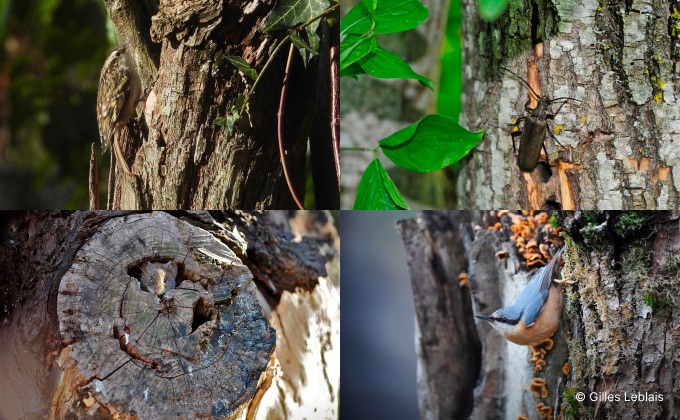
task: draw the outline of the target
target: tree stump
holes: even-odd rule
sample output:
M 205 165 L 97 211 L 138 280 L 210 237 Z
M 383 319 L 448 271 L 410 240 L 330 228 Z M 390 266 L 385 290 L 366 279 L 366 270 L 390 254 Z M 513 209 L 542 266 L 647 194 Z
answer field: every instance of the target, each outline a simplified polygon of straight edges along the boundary
M 269 324 L 257 299 L 251 273 L 228 247 L 202 229 L 163 213 L 119 217 L 109 221 L 78 251 L 73 264 L 60 281 L 57 309 L 61 339 L 64 347 L 57 362 L 64 371 L 58 391 L 54 397 L 52 415 L 57 418 L 89 416 L 155 418 L 193 418 L 220 417 L 235 418 L 244 412 L 261 383 L 275 345 L 275 332 Z

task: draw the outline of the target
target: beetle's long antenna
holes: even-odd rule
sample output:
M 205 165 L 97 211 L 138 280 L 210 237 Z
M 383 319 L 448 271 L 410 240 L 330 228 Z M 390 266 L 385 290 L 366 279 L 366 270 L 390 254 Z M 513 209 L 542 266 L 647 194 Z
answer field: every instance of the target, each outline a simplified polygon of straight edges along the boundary
M 561 109 L 562 105 L 566 103 L 570 100 L 578 102 L 586 106 L 587 108 L 592 109 L 589 105 L 588 103 L 584 102 L 584 101 L 569 97 L 562 97 L 554 99 L 553 99 L 549 101 L 552 105 L 555 101 L 563 101 L 562 104 L 559 109 Z
M 550 103 L 560 100 L 571 100 L 579 102 L 582 102 L 582 100 L 574 99 L 576 98 L 566 97 L 558 97 L 560 98 L 556 98 L 549 101 Z
M 541 97 L 534 90 L 525 79 L 522 78 L 518 75 L 505 67 L 501 67 L 501 69 L 509 73 L 514 76 L 526 86 L 536 98 L 539 101 Z

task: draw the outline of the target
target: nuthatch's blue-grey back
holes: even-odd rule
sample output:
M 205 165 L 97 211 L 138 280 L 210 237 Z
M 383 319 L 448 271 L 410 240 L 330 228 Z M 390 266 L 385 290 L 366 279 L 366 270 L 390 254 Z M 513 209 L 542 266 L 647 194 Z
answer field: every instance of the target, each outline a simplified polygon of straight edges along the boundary
M 478 318 L 488 321 L 491 325 L 495 329 L 508 340 L 519 345 L 535 346 L 541 343 L 551 336 L 560 326 L 563 303 L 563 298 L 560 286 L 560 281 L 554 280 L 555 269 L 559 266 L 564 246 L 554 256 L 548 265 L 539 269 L 534 276 L 521 292 L 513 305 L 499 309 L 489 316 L 481 315 L 474 315 Z

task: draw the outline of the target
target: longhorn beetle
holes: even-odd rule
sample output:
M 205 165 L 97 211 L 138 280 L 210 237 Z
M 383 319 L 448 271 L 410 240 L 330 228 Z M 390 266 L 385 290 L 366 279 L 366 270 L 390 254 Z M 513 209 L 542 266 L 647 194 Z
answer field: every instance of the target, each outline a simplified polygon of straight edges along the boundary
M 533 89 L 528 82 L 515 73 L 504 67 L 500 68 L 511 74 L 526 86 L 536 99 L 538 103 L 534 109 L 529 108 L 530 98 L 525 104 L 525 109 L 529 115 L 519 118 L 513 126 L 517 126 L 521 120 L 525 120 L 521 131 L 514 131 L 511 135 L 513 138 L 521 134 L 518 158 L 518 166 L 524 172 L 532 172 L 537 165 L 541 149 L 545 149 L 545 142 L 546 131 L 550 134 L 557 143 L 560 144 L 550 130 L 547 130 L 547 119 L 554 119 L 555 115 L 568 100 L 581 101 L 570 97 L 562 97 L 554 99 L 550 99 L 547 95 L 539 96 Z M 549 114 L 551 104 L 560 100 L 564 101 L 555 114 Z M 546 149 L 546 157 L 549 156 Z

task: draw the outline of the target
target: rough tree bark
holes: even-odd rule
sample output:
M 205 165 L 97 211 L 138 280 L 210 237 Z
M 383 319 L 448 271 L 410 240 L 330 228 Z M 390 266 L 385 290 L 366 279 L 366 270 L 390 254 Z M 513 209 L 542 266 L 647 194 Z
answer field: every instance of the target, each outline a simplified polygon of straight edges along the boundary
M 138 214 L 110 212 L 34 213 L 3 213 L 0 266 L 7 275 L 2 287 L 0 335 L 0 371 L 0 418 L 58 418 L 90 416 L 125 418 L 295 418 L 313 412 L 322 418 L 337 418 L 339 371 L 339 344 L 338 237 L 329 217 L 322 213 L 237 213 L 207 212 Z M 175 266 L 158 277 L 148 267 Z M 266 278 L 253 274 L 257 271 L 269 274 Z M 161 283 L 165 290 L 152 288 Z
M 479 212 L 472 216 L 463 212 L 423 212 L 417 221 L 404 221 L 400 226 L 413 282 L 419 333 L 419 402 L 423 418 L 452 418 L 451 406 L 456 407 L 455 417 L 552 419 L 559 412 L 565 418 L 674 418 L 680 416 L 680 394 L 678 316 L 675 301 L 678 294 L 678 263 L 680 259 L 680 213 L 563 213 L 556 219 L 568 234 L 562 277 L 576 283 L 565 287 L 565 321 L 551 342 L 539 348 L 529 348 L 509 343 L 484 322 L 476 322 L 478 334 L 469 331 L 475 323 L 470 305 L 463 303 L 471 297 L 475 314 L 487 314 L 512 303 L 530 277 L 523 253 L 534 246 L 520 237 L 531 238 L 537 242 L 536 248 L 556 240 L 558 231 L 547 223 L 547 216 L 516 217 L 495 212 Z M 469 288 L 457 278 L 461 271 L 468 271 Z M 462 292 L 461 305 L 449 305 L 456 293 Z M 644 396 L 648 400 L 638 403 L 629 401 L 632 394 Z M 473 369 L 475 360 L 481 360 L 481 370 Z M 585 401 L 578 401 L 577 392 L 584 392 Z M 605 403 L 606 395 L 620 400 Z M 467 404 L 474 389 L 474 404 Z
M 610 2 L 559 0 L 512 0 L 507 11 L 494 23 L 482 22 L 478 12 L 478 1 L 463 0 L 463 86 L 461 124 L 472 130 L 485 129 L 484 140 L 461 168 L 458 181 L 459 206 L 465 208 L 658 209 L 676 208 L 680 199 L 680 162 L 675 146 L 680 138 L 680 86 L 677 75 L 677 62 L 680 57 L 680 17 L 678 1 L 655 0 L 650 2 Z M 550 165 L 542 163 L 530 174 L 521 172 L 517 165 L 511 135 L 513 121 L 526 114 L 524 107 L 529 91 L 499 69 L 504 66 L 527 78 L 534 89 L 553 98 L 568 96 L 584 101 L 565 104 L 550 126 L 562 147 L 548 137 L 546 144 Z
M 109 207 L 118 209 L 236 208 L 240 209 L 295 208 L 283 175 L 277 140 L 277 116 L 288 47 L 280 50 L 249 100 L 248 115 L 242 115 L 231 131 L 215 123 L 229 114 L 238 101 L 254 84 L 226 60 L 227 55 L 240 57 L 260 71 L 272 54 L 275 46 L 286 35 L 284 30 L 265 35 L 261 29 L 274 6 L 274 1 L 161 1 L 157 9 L 151 1 L 104 0 L 121 41 L 137 33 L 130 47 L 141 74 L 146 98 L 137 108 L 138 118 L 131 120 L 123 131 L 121 145 L 133 175 L 127 175 L 118 171 L 111 172 Z M 313 59 L 305 67 L 299 54 L 295 52 L 289 74 L 283 131 L 287 162 L 296 194 L 304 201 L 305 188 L 305 158 L 314 102 L 318 59 Z
M 470 295 L 449 276 L 467 271 L 467 263 L 463 249 L 464 243 L 468 243 L 473 238 L 469 227 L 461 226 L 466 222 L 455 213 L 422 212 L 418 221 L 406 220 L 398 222 L 398 229 L 405 244 L 409 271 L 412 282 L 417 319 L 416 326 L 416 346 L 418 357 L 418 400 L 422 419 L 436 419 L 465 418 L 473 409 L 473 391 L 481 363 L 481 346 L 473 323 L 468 319 L 471 313 Z
M 680 312 L 677 301 L 680 291 L 680 215 L 676 212 L 636 212 L 593 215 L 587 214 L 566 215 L 560 222 L 577 245 L 564 266 L 563 276 L 576 282 L 573 289 L 567 289 L 568 304 L 566 308 L 569 321 L 569 380 L 566 385 L 565 407 L 578 417 L 594 415 L 598 418 L 649 419 L 680 418 Z M 575 401 L 573 395 L 579 391 L 585 392 L 588 396 L 583 404 Z M 604 403 L 602 395 L 618 395 L 621 401 Z M 639 395 L 646 398 L 637 404 L 630 401 Z M 599 393 L 597 402 L 592 400 L 589 391 Z

